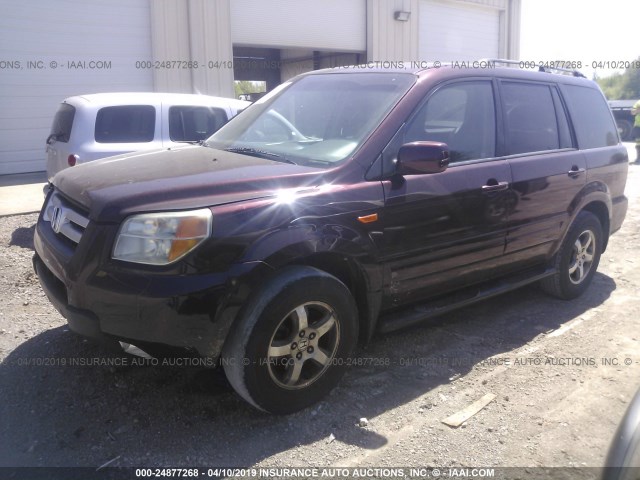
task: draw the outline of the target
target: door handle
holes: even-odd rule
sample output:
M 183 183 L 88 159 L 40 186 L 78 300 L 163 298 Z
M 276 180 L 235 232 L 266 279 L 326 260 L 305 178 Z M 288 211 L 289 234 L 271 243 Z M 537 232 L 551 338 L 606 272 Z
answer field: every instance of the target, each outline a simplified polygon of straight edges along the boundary
M 484 185 L 481 187 L 483 193 L 488 193 L 507 190 L 509 187 L 509 182 L 496 182 L 498 183 Z
M 567 173 L 570 177 L 574 177 L 574 178 L 585 172 L 585 169 L 576 167 L 577 166 L 573 166 Z

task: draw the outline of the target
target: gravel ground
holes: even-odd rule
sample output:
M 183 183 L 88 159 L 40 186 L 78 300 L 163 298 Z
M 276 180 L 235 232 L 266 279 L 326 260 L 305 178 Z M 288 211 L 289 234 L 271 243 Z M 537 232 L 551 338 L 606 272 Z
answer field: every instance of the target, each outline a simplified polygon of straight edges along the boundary
M 592 285 L 585 296 L 569 303 L 550 298 L 534 287 L 528 287 L 436 319 L 415 328 L 376 338 L 358 353 L 359 364 L 352 367 L 336 390 L 317 406 L 287 417 L 268 416 L 252 409 L 234 394 L 218 371 L 193 366 L 133 365 L 133 357 L 106 350 L 73 334 L 43 294 L 31 266 L 33 230 L 37 215 L 0 217 L 0 289 L 3 293 L 0 316 L 0 466 L 98 466 L 102 465 L 150 467 L 237 466 L 281 467 L 516 466 L 536 467 L 601 466 L 616 427 L 640 383 L 640 208 L 638 183 L 640 168 L 632 165 L 628 182 L 630 209 L 623 229 L 613 237 Z M 440 421 L 490 392 L 497 398 L 457 429 L 447 426 Z M 107 360 L 127 365 L 109 366 Z

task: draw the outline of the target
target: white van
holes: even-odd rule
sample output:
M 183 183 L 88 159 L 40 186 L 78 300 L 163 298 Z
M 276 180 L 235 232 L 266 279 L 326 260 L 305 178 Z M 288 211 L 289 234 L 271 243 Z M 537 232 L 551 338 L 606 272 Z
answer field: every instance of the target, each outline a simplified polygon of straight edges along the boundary
M 46 141 L 47 163 L 47 174 L 49 182 L 57 172 L 74 165 L 106 157 L 135 151 L 159 149 L 190 142 L 196 142 L 207 138 L 234 116 L 249 106 L 251 102 L 205 95 L 134 92 L 130 93 L 102 93 L 69 97 L 62 102 L 54 118 L 51 132 Z

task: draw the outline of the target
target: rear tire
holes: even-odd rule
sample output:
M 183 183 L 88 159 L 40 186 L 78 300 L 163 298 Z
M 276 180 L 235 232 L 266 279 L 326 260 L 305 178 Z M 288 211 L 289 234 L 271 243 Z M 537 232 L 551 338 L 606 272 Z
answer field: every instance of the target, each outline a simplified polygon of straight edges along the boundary
M 558 298 L 567 300 L 579 297 L 588 288 L 597 269 L 602 251 L 603 239 L 602 227 L 597 217 L 588 211 L 581 211 L 571 226 L 561 247 L 554 259 L 555 274 L 542 280 L 540 284 L 544 291 Z
M 286 268 L 253 296 L 226 342 L 222 354 L 225 373 L 235 391 L 247 401 L 259 409 L 276 414 L 287 414 L 300 410 L 317 402 L 336 386 L 345 371 L 347 359 L 352 352 L 358 336 L 357 308 L 349 290 L 340 280 L 315 268 L 296 266 Z
M 632 133 L 633 125 L 630 121 L 623 119 L 616 119 L 616 124 L 622 141 L 632 141 L 633 139 L 631 133 Z

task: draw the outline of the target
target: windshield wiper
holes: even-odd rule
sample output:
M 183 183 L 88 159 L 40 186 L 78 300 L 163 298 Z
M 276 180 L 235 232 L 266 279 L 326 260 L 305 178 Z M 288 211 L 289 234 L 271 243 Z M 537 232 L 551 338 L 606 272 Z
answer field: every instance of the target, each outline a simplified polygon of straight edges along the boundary
M 230 148 L 226 148 L 225 151 L 264 158 L 270 157 L 277 161 L 288 163 L 296 165 L 296 163 L 281 156 L 281 155 L 267 151 L 249 147 L 232 147 Z
M 312 163 L 319 164 L 325 166 L 331 165 L 333 162 L 325 160 L 315 159 L 309 158 L 304 160 L 307 163 Z

